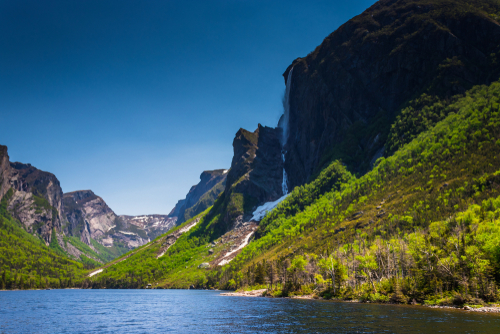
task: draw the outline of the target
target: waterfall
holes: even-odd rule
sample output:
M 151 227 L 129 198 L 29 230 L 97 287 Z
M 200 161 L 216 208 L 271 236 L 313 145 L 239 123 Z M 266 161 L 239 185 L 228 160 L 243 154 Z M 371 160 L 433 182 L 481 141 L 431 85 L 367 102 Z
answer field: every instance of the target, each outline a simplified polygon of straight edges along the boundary
M 288 182 L 287 178 L 287 174 L 284 166 L 285 160 L 285 151 L 282 151 L 283 170 L 283 174 L 282 189 L 283 195 L 289 194 L 288 193 L 288 187 L 287 182 Z
M 287 174 L 285 168 L 285 154 L 287 153 L 285 150 L 285 145 L 287 141 L 288 137 L 289 125 L 289 121 L 290 105 L 289 98 L 291 87 L 293 67 L 289 71 L 287 78 L 285 94 L 283 100 L 283 104 L 284 112 L 282 117 L 279 122 L 278 126 L 282 128 L 282 136 L 281 140 L 282 152 L 283 170 L 283 174 L 282 189 L 283 195 L 288 195 L 288 181 Z
M 289 72 L 287 78 L 285 94 L 283 100 L 283 107 L 284 111 L 283 116 L 278 125 L 279 126 L 283 129 L 282 137 L 281 141 L 282 147 L 284 147 L 286 143 L 288 138 L 289 124 L 289 118 L 290 106 L 289 97 L 291 88 L 292 78 L 293 67 L 291 68 Z

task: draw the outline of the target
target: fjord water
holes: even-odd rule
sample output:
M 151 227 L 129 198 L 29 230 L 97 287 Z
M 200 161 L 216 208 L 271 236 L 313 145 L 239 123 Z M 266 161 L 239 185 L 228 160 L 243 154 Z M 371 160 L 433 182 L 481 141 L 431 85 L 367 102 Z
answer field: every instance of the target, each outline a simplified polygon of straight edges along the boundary
M 163 333 L 167 332 L 182 333 L 358 333 L 498 333 L 500 329 L 500 316 L 491 314 L 479 314 L 460 311 L 401 306 L 331 302 L 325 301 L 257 298 L 220 296 L 218 291 L 176 290 L 52 290 L 48 291 L 0 291 L 0 333 Z

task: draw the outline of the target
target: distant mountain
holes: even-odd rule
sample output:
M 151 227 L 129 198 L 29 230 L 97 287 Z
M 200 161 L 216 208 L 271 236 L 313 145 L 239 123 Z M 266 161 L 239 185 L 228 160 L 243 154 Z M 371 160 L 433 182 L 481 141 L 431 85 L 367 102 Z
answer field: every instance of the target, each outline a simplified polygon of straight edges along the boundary
M 136 227 L 140 230 L 144 231 L 150 240 L 154 239 L 160 235 L 165 233 L 171 229 L 176 226 L 177 218 L 175 217 L 171 217 L 168 215 L 158 215 L 154 214 L 152 215 L 144 215 L 136 216 L 120 215 L 119 218 L 128 229 L 132 226 Z
M 226 181 L 228 170 L 220 169 L 219 170 L 205 171 L 200 175 L 200 182 L 196 185 L 192 186 L 185 199 L 179 200 L 175 207 L 172 210 L 169 215 L 171 217 L 177 217 L 177 224 L 180 224 L 195 216 L 199 213 L 205 210 L 213 204 L 219 195 L 224 189 Z
M 97 263 L 104 263 L 136 247 L 141 246 L 175 226 L 176 218 L 159 215 L 148 215 L 140 217 L 117 216 L 102 198 L 96 195 L 90 190 L 75 191 L 63 194 L 60 184 L 55 175 L 39 170 L 31 165 L 17 162 L 10 162 L 6 146 L 0 146 L 0 200 L 11 190 L 11 194 L 5 204 L 8 212 L 13 218 L 18 220 L 27 232 L 40 238 L 48 246 L 55 247 L 69 257 L 82 261 Z
M 64 194 L 64 210 L 68 223 L 67 232 L 73 236 L 79 237 L 81 241 L 90 246 L 92 246 L 91 238 L 108 248 L 117 245 L 130 249 L 143 245 L 174 226 L 176 219 L 165 215 L 123 216 L 117 216 L 102 198 L 96 195 L 90 190 L 83 190 Z

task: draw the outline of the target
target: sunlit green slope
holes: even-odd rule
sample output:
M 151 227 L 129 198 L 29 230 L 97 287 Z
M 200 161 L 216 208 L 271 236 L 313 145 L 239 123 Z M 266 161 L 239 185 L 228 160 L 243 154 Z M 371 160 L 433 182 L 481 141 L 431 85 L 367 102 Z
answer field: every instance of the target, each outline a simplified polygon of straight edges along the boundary
M 372 299 L 382 301 L 459 303 L 496 300 L 500 268 L 499 210 L 500 180 L 500 83 L 494 83 L 490 86 L 475 87 L 464 96 L 449 103 L 429 104 L 447 117 L 396 151 L 392 157 L 379 159 L 373 170 L 359 178 L 352 176 L 338 160 L 325 169 L 316 180 L 307 185 L 295 188 L 291 195 L 261 222 L 255 238 L 229 265 L 210 269 L 198 269 L 199 264 L 213 260 L 224 247 L 220 245 L 213 247 L 214 254 L 208 254 L 207 245 L 219 237 L 211 227 L 219 218 L 205 212 L 197 225 L 179 238 L 163 257 L 156 259 L 161 244 L 144 247 L 136 255 L 109 268 L 93 279 L 95 287 L 124 287 L 139 274 L 144 287 L 147 282 L 158 283 L 159 287 L 186 287 L 193 285 L 200 287 L 234 288 L 271 283 L 276 295 L 285 295 L 315 292 L 327 297 Z
M 20 289 L 53 288 L 82 287 L 85 271 L 83 264 L 69 259 L 64 255 L 61 247 L 55 242 L 48 247 L 36 236 L 27 233 L 18 221 L 11 217 L 6 208 L 7 200 L 12 194 L 12 189 L 3 198 L 0 205 L 0 289 Z

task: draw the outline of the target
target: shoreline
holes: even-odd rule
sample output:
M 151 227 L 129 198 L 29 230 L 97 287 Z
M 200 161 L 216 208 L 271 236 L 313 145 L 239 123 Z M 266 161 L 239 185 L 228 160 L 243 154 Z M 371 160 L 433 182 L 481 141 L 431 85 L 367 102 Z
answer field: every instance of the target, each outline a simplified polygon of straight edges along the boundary
M 421 304 L 410 305 L 406 304 L 385 303 L 363 302 L 356 300 L 327 299 L 320 297 L 316 297 L 312 295 L 308 295 L 288 297 L 277 297 L 265 296 L 264 294 L 268 289 L 260 289 L 256 290 L 237 292 L 225 292 L 220 294 L 221 296 L 238 297 L 249 297 L 276 298 L 295 299 L 314 300 L 331 301 L 335 302 L 352 303 L 368 304 L 389 305 L 410 306 L 414 306 L 430 308 L 437 309 L 447 309 L 452 310 L 472 312 L 483 313 L 500 313 L 500 306 L 484 306 L 477 308 L 472 307 L 468 306 L 461 307 L 445 306 L 436 306 Z

